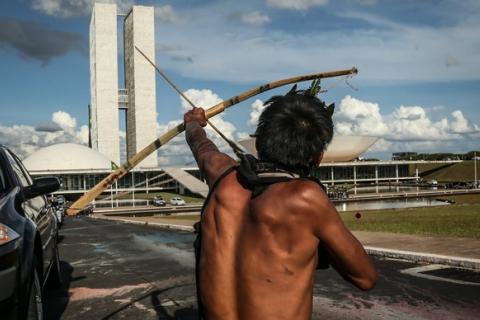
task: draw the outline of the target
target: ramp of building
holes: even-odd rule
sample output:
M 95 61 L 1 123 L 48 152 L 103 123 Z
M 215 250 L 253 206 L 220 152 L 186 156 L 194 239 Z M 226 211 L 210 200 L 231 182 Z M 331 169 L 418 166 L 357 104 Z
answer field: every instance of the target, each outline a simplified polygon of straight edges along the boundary
M 165 172 L 179 183 L 192 192 L 200 195 L 206 198 L 208 194 L 209 189 L 207 184 L 192 175 L 181 168 L 177 167 L 168 167 L 166 168 L 162 168 Z

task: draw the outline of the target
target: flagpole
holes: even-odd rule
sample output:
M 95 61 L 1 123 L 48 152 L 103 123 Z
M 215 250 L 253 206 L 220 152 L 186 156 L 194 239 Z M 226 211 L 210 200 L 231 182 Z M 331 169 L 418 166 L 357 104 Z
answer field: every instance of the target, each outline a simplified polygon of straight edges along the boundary
M 476 150 L 474 153 L 474 165 L 475 181 L 475 189 L 479 188 L 478 187 L 477 180 L 477 169 L 476 160 L 477 162 Z

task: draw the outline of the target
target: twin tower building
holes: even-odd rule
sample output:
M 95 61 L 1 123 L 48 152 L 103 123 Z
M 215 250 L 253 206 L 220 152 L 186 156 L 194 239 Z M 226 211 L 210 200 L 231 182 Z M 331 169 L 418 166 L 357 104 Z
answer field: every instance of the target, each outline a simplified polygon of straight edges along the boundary
M 136 50 L 135 46 L 144 52 L 151 60 L 155 60 L 154 7 L 138 6 L 133 6 L 129 13 L 125 15 L 118 14 L 116 4 L 110 4 L 96 3 L 93 9 L 90 26 L 90 70 L 91 102 L 89 109 L 90 147 L 100 152 L 117 164 L 120 164 L 120 135 L 119 124 L 121 111 L 125 111 L 126 125 L 126 151 L 129 158 L 157 138 L 156 109 L 156 87 L 155 70 L 149 62 Z M 123 83 L 120 85 L 119 68 L 118 40 L 117 31 L 119 27 L 123 29 Z M 155 152 L 140 163 L 139 167 L 158 167 L 158 160 Z

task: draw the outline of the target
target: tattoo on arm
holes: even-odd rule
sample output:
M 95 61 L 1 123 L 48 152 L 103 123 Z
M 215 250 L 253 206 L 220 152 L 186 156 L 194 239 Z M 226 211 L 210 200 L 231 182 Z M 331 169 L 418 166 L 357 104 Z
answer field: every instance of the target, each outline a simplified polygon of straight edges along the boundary
M 206 157 L 204 156 L 210 152 L 219 152 L 219 151 L 215 144 L 209 139 L 207 137 L 206 133 L 202 127 L 196 122 L 188 122 L 186 128 L 186 140 L 191 150 L 200 169 L 204 171 L 205 167 L 204 166 Z

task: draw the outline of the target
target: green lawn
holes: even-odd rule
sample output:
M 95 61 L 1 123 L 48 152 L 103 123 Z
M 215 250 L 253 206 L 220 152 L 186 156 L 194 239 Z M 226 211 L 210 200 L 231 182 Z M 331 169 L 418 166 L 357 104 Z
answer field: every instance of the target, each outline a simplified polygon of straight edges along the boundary
M 367 211 L 361 212 L 361 218 L 355 218 L 355 212 L 349 212 L 341 213 L 341 216 L 348 228 L 352 230 L 376 231 L 423 235 L 440 236 L 467 237 L 480 239 L 480 204 L 467 204 L 436 207 L 413 208 L 397 210 L 383 210 Z
M 426 164 L 413 164 L 409 166 L 409 170 L 412 175 L 415 173 L 415 168 L 418 168 L 420 176 L 425 180 L 434 179 L 440 182 L 449 182 L 460 181 L 469 182 L 474 181 L 475 177 L 474 161 L 471 160 L 458 163 L 450 164 L 434 164 L 430 163 Z M 477 177 L 480 177 L 480 161 L 477 161 L 477 169 L 479 173 Z
M 438 197 L 440 199 L 453 200 L 456 204 L 447 206 L 397 209 L 362 211 L 360 220 L 355 217 L 355 212 L 349 212 L 341 213 L 341 217 L 350 230 L 377 231 L 423 235 L 480 238 L 480 194 L 471 194 L 467 195 L 458 195 Z
M 469 194 L 465 195 L 461 195 L 445 196 L 438 197 L 437 199 L 454 200 L 457 205 L 460 204 L 480 204 L 480 194 Z

